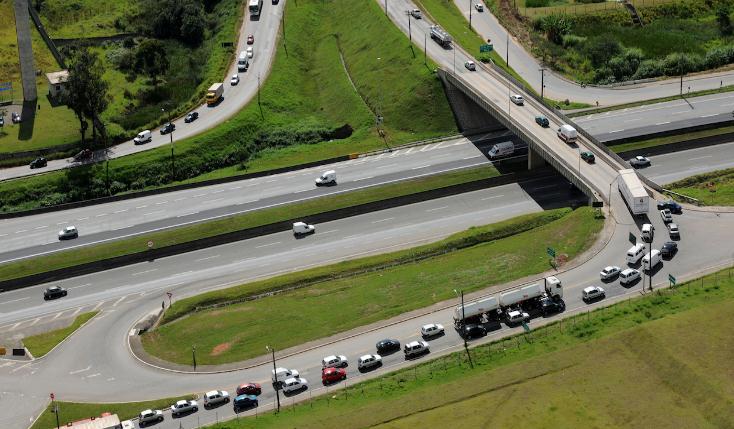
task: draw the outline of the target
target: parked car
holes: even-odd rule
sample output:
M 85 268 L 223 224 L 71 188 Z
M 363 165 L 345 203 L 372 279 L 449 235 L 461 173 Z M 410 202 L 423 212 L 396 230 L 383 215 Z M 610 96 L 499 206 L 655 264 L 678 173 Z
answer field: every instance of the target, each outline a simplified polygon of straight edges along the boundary
M 307 389 L 308 383 L 306 379 L 298 377 L 294 378 L 289 378 L 284 381 L 282 389 L 284 393 L 290 393 L 298 391 Z
M 421 355 L 430 352 L 429 345 L 426 341 L 418 340 L 420 341 L 413 341 L 406 344 L 405 345 L 403 350 L 406 358 L 409 358 L 415 356 Z
M 682 214 L 682 206 L 676 202 L 672 200 L 669 200 L 665 201 L 657 202 L 657 209 L 660 210 L 668 209 L 671 213 L 676 214 Z
M 660 213 L 662 219 L 664 223 L 669 223 L 673 220 L 671 212 L 667 209 L 663 210 L 661 210 Z
M 204 393 L 204 407 L 207 409 L 216 406 L 220 404 L 229 403 L 230 399 L 228 392 L 219 390 L 215 390 Z
M 506 324 L 512 326 L 520 324 L 529 320 L 530 318 L 529 313 L 517 310 L 511 310 L 506 315 Z
M 180 400 L 170 407 L 171 412 L 174 417 L 180 415 L 180 414 L 191 413 L 198 411 L 198 405 L 196 401 L 192 400 Z
M 383 355 L 400 350 L 401 348 L 401 344 L 398 340 L 392 339 L 384 339 L 376 343 L 376 349 L 379 355 Z
M 417 9 L 412 9 L 410 12 L 410 14 L 413 18 L 417 19 L 421 19 L 422 18 L 422 14 L 421 10 Z
M 91 159 L 93 155 L 93 152 L 89 149 L 83 149 L 83 150 L 77 153 L 73 158 L 74 162 L 78 162 Z
M 545 127 L 549 127 L 549 122 L 548 118 L 543 115 L 537 115 L 535 118 L 535 122 L 539 125 L 545 128 Z
M 476 64 L 472 61 L 466 61 L 464 65 L 465 67 L 466 68 L 471 71 L 476 71 Z
M 521 95 L 517 94 L 513 94 L 510 96 L 510 100 L 515 104 L 520 106 L 524 105 L 524 99 Z
M 235 397 L 233 404 L 234 413 L 238 413 L 239 411 L 255 407 L 259 405 L 257 396 L 253 395 L 242 394 Z
M 189 112 L 184 119 L 185 123 L 190 123 L 196 120 L 199 116 L 198 112 L 194 111 L 193 112 Z
M 239 76 L 236 74 L 234 74 L 231 78 L 230 83 L 233 86 L 239 85 L 238 84 L 240 80 Z
M 585 152 L 581 152 L 580 157 L 581 155 L 581 159 L 590 164 L 594 163 L 595 161 L 595 157 L 593 153 L 588 151 L 583 151 Z
M 322 368 L 342 368 L 348 366 L 348 361 L 345 355 L 331 355 L 323 358 L 322 361 Z
M 469 324 L 465 325 L 461 331 L 462 338 L 469 339 L 480 338 L 486 336 L 487 330 L 483 326 L 475 324 Z
M 236 395 L 260 395 L 262 391 L 260 383 L 245 383 L 239 385 L 236 389 Z
M 173 133 L 171 132 L 175 131 L 175 124 L 174 124 L 170 122 L 163 125 L 160 130 L 160 134 L 163 135 L 170 133 Z
M 358 370 L 364 370 L 376 367 L 382 365 L 382 357 L 378 354 L 368 354 L 361 356 L 358 360 Z
M 680 233 L 678 225 L 675 223 L 668 223 L 667 226 L 670 238 L 680 238 Z
M 68 292 L 67 290 L 58 286 L 52 286 L 45 289 L 44 294 L 44 300 L 49 300 L 67 296 Z
M 651 165 L 651 162 L 647 157 L 643 156 L 637 156 L 629 160 L 630 165 L 635 168 L 649 166 Z
M 600 276 L 601 280 L 605 280 L 604 281 L 612 279 L 616 277 L 620 274 L 620 267 L 616 266 L 607 266 L 600 272 Z
M 47 165 L 47 160 L 43 157 L 39 157 L 35 159 L 30 163 L 30 168 L 32 169 L 46 167 Z
M 433 337 L 444 334 L 444 329 L 443 325 L 431 323 L 432 324 L 426 324 L 421 327 L 421 335 L 425 338 Z
M 604 289 L 598 286 L 591 286 L 583 289 L 582 294 L 582 300 L 587 303 L 597 299 L 601 299 L 605 297 L 605 293 Z
M 253 34 L 249 34 L 247 37 L 247 44 L 250 45 L 254 44 L 254 36 Z
M 246 48 L 246 54 L 248 58 L 253 58 L 254 56 L 254 48 L 251 46 L 250 46 Z
M 152 410 L 148 409 L 141 412 L 138 417 L 138 422 L 140 426 L 144 426 L 153 423 L 162 422 L 164 419 L 162 411 L 158 410 Z
M 346 370 L 342 368 L 336 368 L 330 367 L 328 368 L 323 368 L 321 378 L 322 376 L 322 384 L 326 385 L 344 380 L 347 376 Z
M 76 227 L 74 226 L 68 226 L 58 232 L 58 239 L 61 240 L 77 238 L 78 236 L 78 231 Z
M 478 2 L 474 5 L 477 12 L 483 12 L 484 8 L 483 4 Z
M 664 243 L 660 251 L 661 255 L 664 257 L 671 257 L 676 253 L 678 249 L 677 247 L 677 243 L 672 241 L 669 241 Z

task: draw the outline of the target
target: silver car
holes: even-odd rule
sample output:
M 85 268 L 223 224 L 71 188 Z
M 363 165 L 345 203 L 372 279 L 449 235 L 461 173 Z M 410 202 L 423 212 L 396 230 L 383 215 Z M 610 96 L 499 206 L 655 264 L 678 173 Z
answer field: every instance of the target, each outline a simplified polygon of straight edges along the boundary
M 382 359 L 380 355 L 376 354 L 369 354 L 361 356 L 358 360 L 358 369 L 360 370 L 367 369 L 378 366 L 382 364 Z
M 74 226 L 68 226 L 58 232 L 58 236 L 59 240 L 70 239 L 79 237 L 78 236 L 78 231 L 76 227 Z
M 613 278 L 620 274 L 620 268 L 617 266 L 606 266 L 600 273 L 601 280 L 608 280 Z
M 164 420 L 163 413 L 159 410 L 154 410 L 148 409 L 141 412 L 138 417 L 139 425 L 142 426 L 146 425 L 150 423 L 160 422 Z

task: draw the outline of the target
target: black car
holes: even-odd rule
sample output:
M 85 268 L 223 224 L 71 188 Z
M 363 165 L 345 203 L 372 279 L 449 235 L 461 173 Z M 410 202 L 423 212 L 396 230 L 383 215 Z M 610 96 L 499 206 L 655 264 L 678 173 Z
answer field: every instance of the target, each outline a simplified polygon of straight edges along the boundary
M 32 169 L 46 167 L 47 165 L 47 160 L 43 157 L 39 157 L 35 159 L 30 163 L 30 168 Z
M 56 299 L 57 298 L 63 297 L 67 295 L 67 290 L 57 286 L 53 286 L 48 288 L 44 291 L 44 300 Z
M 537 124 L 545 128 L 545 127 L 549 127 L 549 121 L 546 116 L 541 115 L 539 115 L 535 117 L 535 120 Z
M 682 206 L 676 202 L 672 200 L 667 200 L 669 201 L 663 201 L 657 202 L 657 209 L 659 210 L 663 210 L 668 209 L 671 213 L 676 214 L 682 214 Z
M 190 123 L 197 119 L 198 119 L 199 113 L 194 111 L 187 114 L 184 120 L 186 124 L 187 123 Z
M 677 244 L 678 243 L 670 241 L 672 242 L 665 242 L 662 247 L 661 250 L 661 255 L 665 257 L 672 257 L 677 251 Z
M 385 339 L 380 341 L 376 345 L 376 347 L 378 354 L 384 354 L 393 352 L 401 350 L 401 345 L 398 340 L 390 339 Z
M 170 123 L 166 123 L 160 130 L 161 135 L 166 134 L 173 132 L 175 129 L 175 124 L 168 122 Z
M 466 339 L 470 339 L 479 338 L 486 336 L 487 330 L 483 326 L 475 324 L 470 324 L 465 326 L 464 326 L 461 332 L 462 337 Z
M 560 299 L 555 299 L 548 297 L 544 297 L 540 302 L 540 308 L 544 317 L 546 317 L 549 315 L 559 313 L 565 311 L 565 303 Z

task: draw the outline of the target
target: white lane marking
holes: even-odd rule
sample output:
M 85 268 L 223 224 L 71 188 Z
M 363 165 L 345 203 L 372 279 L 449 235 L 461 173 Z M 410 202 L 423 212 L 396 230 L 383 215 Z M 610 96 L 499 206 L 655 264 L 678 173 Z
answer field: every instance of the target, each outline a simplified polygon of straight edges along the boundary
M 192 197 L 194 198 L 202 197 L 208 194 L 205 193 L 200 193 L 202 194 L 197 194 Z
M 94 373 L 96 374 L 92 374 L 84 377 L 85 378 L 91 378 L 96 377 L 101 375 L 101 373 Z
M 373 224 L 379 223 L 387 221 L 392 220 L 395 218 L 393 217 L 389 217 L 391 218 L 387 218 L 371 222 Z
M 102 301 L 98 303 L 92 310 L 93 311 L 95 311 L 104 304 L 105 301 Z
M 238 205 L 242 205 L 252 203 L 259 201 L 259 199 L 253 199 L 255 200 L 250 200 L 238 203 L 236 204 Z
M 627 123 L 629 122 L 633 122 L 642 120 L 642 118 L 634 118 L 636 119 L 631 119 L 623 121 L 623 122 Z
M 12 370 L 11 372 L 14 373 L 26 367 L 27 367 L 33 363 L 34 362 L 29 362 L 19 367 Z
M 80 307 L 74 312 L 73 312 L 71 316 L 73 317 L 77 315 L 82 309 L 82 307 Z
M 38 323 L 41 319 L 41 317 L 38 317 L 32 321 L 29 325 L 29 326 L 33 326 Z
M 671 123 L 669 122 L 671 121 L 666 121 L 664 122 L 657 123 L 654 125 L 663 125 Z
M 154 215 L 155 214 L 162 213 L 165 211 L 163 210 L 159 210 L 157 211 L 146 213 L 145 212 L 144 216 Z
M 235 190 L 240 189 L 243 187 L 241 186 L 236 186 L 228 188 L 230 190 Z
M 537 187 L 533 189 L 535 190 L 539 190 L 551 188 L 554 188 L 558 185 L 545 185 L 547 186 Z
M 257 246 L 254 247 L 256 248 L 262 248 L 271 246 L 276 245 L 282 243 L 279 241 L 277 242 L 271 243 L 263 245 Z
M 148 205 L 144 205 L 140 206 L 137 206 L 136 209 L 142 209 L 148 207 Z
M 619 129 L 621 130 L 614 130 L 608 132 L 610 133 L 614 133 L 626 131 L 623 129 Z
M 116 307 L 119 304 L 126 298 L 129 296 L 126 296 L 128 295 L 124 296 L 118 299 L 112 306 L 112 307 Z
M 463 160 L 473 159 L 474 158 L 480 157 L 483 155 L 476 155 L 472 156 L 463 158 Z
M 147 270 L 139 272 L 133 273 L 132 276 L 136 276 L 152 272 L 157 271 L 157 269 L 149 269 L 151 270 Z
M 173 287 L 184 284 L 185 283 L 187 282 L 185 281 L 181 281 L 183 282 L 179 282 L 168 285 L 167 287 Z
M 18 230 L 20 231 L 16 231 L 15 234 L 23 233 L 29 231 L 27 230 Z
M 174 202 L 182 201 L 188 199 L 188 197 L 183 197 L 175 199 L 174 198 Z
M 135 330 L 134 328 L 129 331 L 129 336 L 132 337 L 136 335 L 136 328 Z
M 421 150 L 420 148 L 420 152 L 423 152 L 428 150 L 432 150 L 434 148 L 431 148 L 432 145 L 431 144 L 424 146 Z
M 410 148 L 403 154 L 407 155 L 411 153 L 415 148 L 416 147 L 412 147 Z
M 326 234 L 332 233 L 335 232 L 339 231 L 335 229 L 333 229 L 335 230 L 330 230 L 322 232 L 319 232 L 319 234 L 320 236 Z
M 375 168 L 379 169 L 386 168 L 398 165 L 395 163 L 391 163 L 393 164 L 382 165 Z
M 714 156 L 712 155 L 706 155 L 708 156 L 703 156 L 699 157 L 689 158 L 689 161 L 696 160 L 704 159 L 708 158 L 712 158 Z
M 58 313 L 50 320 L 55 320 L 61 316 L 64 312 L 65 311 L 62 311 Z
M 498 196 L 493 196 L 480 199 L 483 201 L 492 199 L 499 198 L 503 197 L 505 195 L 496 195 Z
M 172 279 L 173 278 L 187 275 L 193 272 L 194 271 L 191 270 L 184 272 L 173 275 L 168 278 L 168 279 Z
M 209 200 L 204 201 L 207 203 L 211 203 L 219 201 L 225 199 L 223 198 L 219 198 L 215 199 Z
M 24 322 L 18 322 L 16 323 L 12 326 L 10 330 L 14 330 L 15 329 L 20 325 L 22 325 L 20 324 Z
M 225 189 L 221 189 L 219 190 L 213 191 L 210 193 L 214 194 L 221 193 L 225 191 Z
M 1 303 L 0 304 L 7 304 L 11 303 L 26 300 L 31 298 L 29 297 L 23 297 L 25 298 L 14 299 L 16 300 L 5 301 Z
M 252 183 L 245 186 L 248 187 L 256 186 L 259 184 L 257 183 Z
M 86 368 L 73 371 L 70 371 L 69 374 L 72 375 L 78 374 L 89 370 L 91 369 L 91 365 L 87 367 Z
M 394 151 L 389 157 L 390 158 L 392 158 L 400 154 L 402 154 L 401 150 L 396 150 L 398 151 Z
M 178 218 L 182 217 L 191 216 L 199 213 L 199 211 L 195 211 L 197 212 L 188 213 L 175 216 Z
M 88 217 L 81 217 L 83 218 L 79 218 L 75 219 L 78 221 L 87 220 L 90 218 Z
M 127 209 L 121 209 L 123 210 L 118 210 L 114 212 L 116 214 L 126 212 L 129 210 Z
M 46 228 L 49 226 L 38 226 L 40 227 L 35 227 L 34 230 L 37 230 Z
M 278 181 L 275 179 L 271 180 L 269 180 L 264 183 L 272 183 Z
M 710 114 L 708 115 L 704 115 L 700 116 L 700 118 L 704 118 L 716 116 L 719 114 Z
M 67 221 L 63 221 L 65 222 L 59 222 L 55 224 L 57 225 L 61 225 L 70 223 Z
M 442 210 L 447 208 L 450 206 L 442 206 L 437 208 L 427 209 L 426 212 L 431 212 L 439 210 Z
M 9 234 L 5 233 L 4 234 L 0 234 L 0 237 L 6 236 Z
M 115 380 L 115 378 L 113 377 L 111 377 L 106 380 L 107 382 L 111 382 Z
M 213 255 L 215 256 L 211 256 L 202 258 L 195 260 L 195 262 L 199 262 L 208 260 L 217 258 L 221 256 L 222 255 Z
M 429 164 L 420 166 L 416 167 L 410 169 L 412 170 L 415 170 L 424 168 L 432 166 L 430 165 L 432 164 Z
M 101 217 L 109 215 L 107 213 L 103 213 L 101 214 L 95 215 L 95 217 Z
M 355 182 L 358 181 L 371 179 L 375 177 L 373 176 L 367 176 L 369 177 L 365 177 L 352 180 Z
M 155 203 L 155 205 L 160 205 L 168 203 L 167 199 L 166 201 L 158 202 Z
M 303 189 L 305 190 L 295 191 L 291 193 L 296 194 L 307 192 L 312 190 L 310 189 Z
M 69 287 L 70 291 L 72 289 L 77 289 L 89 286 L 91 285 L 91 283 L 87 283 L 82 285 L 77 286 Z

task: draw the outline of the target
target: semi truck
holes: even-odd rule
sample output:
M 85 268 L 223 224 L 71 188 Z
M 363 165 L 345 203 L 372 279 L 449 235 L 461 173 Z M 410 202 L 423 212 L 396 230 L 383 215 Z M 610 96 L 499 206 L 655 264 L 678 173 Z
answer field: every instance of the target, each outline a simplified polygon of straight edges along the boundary
M 431 38 L 435 40 L 444 47 L 449 47 L 452 41 L 452 37 L 444 30 L 440 26 L 436 25 L 432 25 L 430 28 L 430 32 Z
M 495 318 L 503 314 L 507 314 L 510 310 L 519 308 L 525 310 L 539 309 L 545 315 L 554 310 L 562 309 L 563 286 L 561 281 L 555 276 L 545 278 L 543 284 L 533 284 L 510 290 L 495 296 L 464 304 L 463 309 L 461 305 L 454 308 L 454 325 L 459 327 L 468 323 L 476 323 L 484 317 Z
M 222 98 L 224 89 L 224 83 L 216 83 L 211 85 L 207 92 L 206 97 L 206 101 L 209 106 L 217 104 Z
M 618 188 L 631 213 L 635 216 L 641 216 L 646 215 L 649 209 L 649 196 L 637 174 L 634 169 L 619 170 Z

